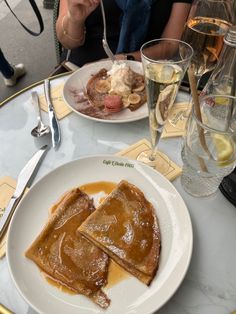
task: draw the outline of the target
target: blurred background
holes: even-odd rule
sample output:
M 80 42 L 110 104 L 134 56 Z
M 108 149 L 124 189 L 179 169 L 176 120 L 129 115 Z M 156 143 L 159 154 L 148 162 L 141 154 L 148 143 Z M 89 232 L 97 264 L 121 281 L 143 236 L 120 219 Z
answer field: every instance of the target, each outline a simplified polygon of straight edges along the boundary
M 53 70 L 57 64 L 54 40 L 53 23 L 53 8 L 54 0 L 35 0 L 43 18 L 45 28 L 43 33 L 37 37 L 32 36 L 26 32 L 14 17 L 6 5 L 3 0 L 0 0 L 0 46 L 5 56 L 11 64 L 24 63 L 27 73 L 14 87 L 5 87 L 3 80 L 0 76 L 0 102 L 12 95 L 23 88 L 47 77 Z M 26 0 L 8 0 L 9 3 L 18 17 L 31 29 L 38 32 L 38 23 L 33 11 L 28 1 Z M 234 0 L 234 7 L 236 11 L 236 0 Z
M 26 32 L 14 17 L 7 7 L 3 0 L 0 0 L 0 46 L 5 56 L 11 64 L 24 63 L 27 73 L 14 87 L 6 87 L 1 76 L 0 78 L 0 102 L 25 87 L 31 84 L 47 77 L 57 64 L 53 32 L 53 11 L 51 8 L 53 4 L 53 0 L 36 0 L 36 2 L 43 18 L 45 28 L 43 33 L 37 37 L 32 36 Z M 38 22 L 28 1 L 24 0 L 7 0 L 15 13 L 26 26 L 35 31 L 39 30 Z

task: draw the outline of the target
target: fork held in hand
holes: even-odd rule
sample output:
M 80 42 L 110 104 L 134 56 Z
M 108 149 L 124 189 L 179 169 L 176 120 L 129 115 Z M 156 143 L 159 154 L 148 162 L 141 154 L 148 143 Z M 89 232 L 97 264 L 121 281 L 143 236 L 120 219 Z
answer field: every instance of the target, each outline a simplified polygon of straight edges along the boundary
M 107 38 L 106 33 L 107 35 L 106 27 L 106 23 L 105 12 L 104 8 L 103 1 L 101 0 L 100 3 L 102 15 L 103 21 L 104 30 L 103 33 L 103 39 L 102 41 L 103 47 L 107 55 L 111 60 L 113 62 L 115 61 L 115 57 L 109 46 L 107 40 Z

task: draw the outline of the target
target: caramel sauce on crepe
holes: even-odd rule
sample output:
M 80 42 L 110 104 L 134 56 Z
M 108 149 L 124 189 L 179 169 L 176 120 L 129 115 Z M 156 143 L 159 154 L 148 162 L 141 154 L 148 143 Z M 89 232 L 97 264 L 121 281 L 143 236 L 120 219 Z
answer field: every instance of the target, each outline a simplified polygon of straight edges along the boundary
M 81 225 L 77 230 L 81 233 L 110 256 L 116 262 L 126 270 L 135 276 L 141 281 L 148 285 L 154 277 L 159 264 L 159 258 L 161 245 L 159 225 L 152 204 L 148 202 L 143 193 L 135 186 L 124 180 L 118 184 L 117 188 L 113 190 L 98 208 Z
M 130 277 L 130 274 L 127 272 L 125 270 L 112 260 L 110 260 L 108 271 L 108 274 L 107 283 L 105 287 L 105 289 L 108 289 L 114 286 L 120 282 Z M 48 274 L 43 273 L 44 276 L 48 283 L 56 287 L 61 291 L 71 295 L 75 295 L 78 294 L 78 293 L 56 281 L 47 275 Z
M 80 187 L 81 190 L 89 195 L 97 194 L 98 193 L 103 192 L 107 195 L 99 199 L 99 203 L 102 203 L 106 197 L 108 195 L 117 187 L 117 183 L 110 182 L 106 181 L 98 181 L 100 182 L 95 182 L 86 184 L 81 186 Z M 107 283 L 105 288 L 110 288 L 125 279 L 131 276 L 128 272 L 125 271 L 125 270 L 112 260 L 110 260 L 108 272 L 108 276 Z
M 125 181 L 121 181 L 118 185 L 112 182 L 101 181 L 83 185 L 64 194 L 50 210 L 51 214 L 45 227 L 27 251 L 25 255 L 38 265 L 48 282 L 62 291 L 71 294 L 83 294 L 103 308 L 107 308 L 111 302 L 101 288 L 109 288 L 132 274 L 147 285 L 154 277 L 159 264 L 160 244 L 160 233 L 157 219 L 152 206 L 137 187 Z M 94 197 L 98 196 L 98 207 L 96 211 L 93 202 L 88 195 Z
M 110 301 L 101 288 L 106 284 L 109 262 L 108 255 L 94 245 L 84 237 L 77 233 L 77 229 L 81 224 L 95 209 L 92 202 L 87 195 L 77 188 L 67 193 L 53 206 L 52 210 L 53 214 L 49 218 L 48 222 L 42 231 L 27 251 L 25 255 L 36 263 L 40 268 L 44 272 L 53 280 L 69 289 L 86 296 L 102 307 L 105 308 L 109 306 Z
M 75 295 L 79 293 L 75 291 L 74 291 L 68 287 L 67 287 L 56 281 L 45 273 L 43 273 L 43 275 L 46 280 L 50 285 L 54 286 L 60 290 L 61 291 L 71 295 Z

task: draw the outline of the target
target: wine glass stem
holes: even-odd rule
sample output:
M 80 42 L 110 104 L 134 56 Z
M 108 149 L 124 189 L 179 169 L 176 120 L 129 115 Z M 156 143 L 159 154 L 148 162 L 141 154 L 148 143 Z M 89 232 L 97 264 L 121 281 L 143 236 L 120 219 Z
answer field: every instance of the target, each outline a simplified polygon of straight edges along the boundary
M 161 137 L 161 133 L 160 130 L 153 129 L 150 125 L 151 141 L 151 153 L 149 157 L 150 161 L 155 161 L 156 157 L 157 148 L 159 141 Z

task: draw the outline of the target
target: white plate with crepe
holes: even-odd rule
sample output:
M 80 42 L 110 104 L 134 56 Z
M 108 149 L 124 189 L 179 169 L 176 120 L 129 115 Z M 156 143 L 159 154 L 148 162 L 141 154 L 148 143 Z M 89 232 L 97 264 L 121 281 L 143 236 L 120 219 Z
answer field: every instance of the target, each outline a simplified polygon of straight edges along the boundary
M 52 171 L 36 183 L 23 198 L 14 215 L 10 226 L 7 247 L 7 256 L 10 272 L 17 288 L 28 304 L 38 312 L 47 314 L 56 313 L 76 313 L 84 314 L 99 313 L 126 314 L 130 313 L 145 314 L 151 313 L 159 309 L 170 299 L 181 283 L 187 271 L 191 258 L 193 241 L 192 226 L 188 210 L 182 198 L 172 184 L 160 174 L 151 168 L 140 163 L 123 158 L 106 155 L 86 157 L 70 162 Z M 25 257 L 24 253 L 42 229 L 46 222 L 49 214 L 48 210 L 59 198 L 64 192 L 81 185 L 99 181 L 108 181 L 117 183 L 124 179 L 137 186 L 154 206 L 159 222 L 161 234 L 161 253 L 159 269 L 154 279 L 149 287 L 131 275 L 104 290 L 112 302 L 106 311 L 101 309 L 83 295 L 72 295 L 61 291 L 56 287 L 47 282 L 37 266 L 30 260 Z
M 112 66 L 112 63 L 109 59 L 104 61 L 100 61 L 88 64 L 79 69 L 70 76 L 65 83 L 63 90 L 63 96 L 64 100 L 73 111 L 77 114 L 84 118 L 100 122 L 107 123 L 124 123 L 141 120 L 148 117 L 148 112 L 147 103 L 143 104 L 141 107 L 134 111 L 131 111 L 127 108 L 117 113 L 112 113 L 109 117 L 103 118 L 92 117 L 92 116 L 82 113 L 76 109 L 76 103 L 74 95 L 74 91 L 80 92 L 86 90 L 87 83 L 93 75 L 103 68 L 110 70 Z M 125 63 L 129 65 L 132 70 L 140 74 L 143 74 L 142 63 L 140 62 L 126 60 Z

